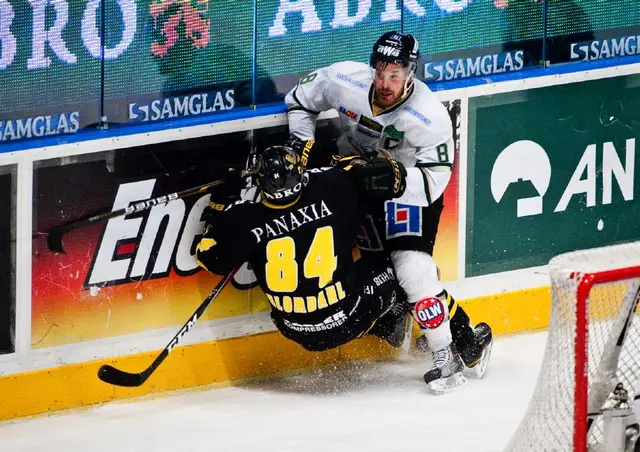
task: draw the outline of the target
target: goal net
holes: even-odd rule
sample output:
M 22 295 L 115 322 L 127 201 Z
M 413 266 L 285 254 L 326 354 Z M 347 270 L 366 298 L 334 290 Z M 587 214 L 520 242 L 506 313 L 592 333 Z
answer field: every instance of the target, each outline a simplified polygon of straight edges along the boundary
M 640 319 L 636 312 L 640 286 L 640 242 L 567 253 L 554 258 L 549 262 L 552 296 L 551 315 L 545 354 L 535 390 L 527 411 L 518 429 L 507 447 L 506 452 L 552 451 L 563 452 L 582 452 L 602 449 L 603 435 L 602 416 L 589 414 L 599 413 L 616 384 L 621 382 L 632 400 L 640 389 Z

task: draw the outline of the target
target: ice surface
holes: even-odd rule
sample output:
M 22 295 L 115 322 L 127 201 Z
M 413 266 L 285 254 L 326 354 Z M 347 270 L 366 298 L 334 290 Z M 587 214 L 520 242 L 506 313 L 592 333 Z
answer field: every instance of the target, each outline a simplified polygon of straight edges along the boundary
M 501 451 L 509 440 L 525 411 L 534 386 L 544 351 L 546 332 L 498 339 L 494 346 L 492 361 L 484 380 L 470 380 L 467 385 L 452 393 L 435 397 L 427 392 L 422 376 L 427 367 L 426 362 L 413 358 L 404 358 L 393 362 L 365 363 L 227 388 L 188 391 L 154 399 L 115 403 L 43 417 L 0 423 L 0 451 L 5 452 L 76 452 L 218 451 L 223 452 L 263 451 L 268 452 L 393 452 L 429 451 L 438 452 L 478 452 Z

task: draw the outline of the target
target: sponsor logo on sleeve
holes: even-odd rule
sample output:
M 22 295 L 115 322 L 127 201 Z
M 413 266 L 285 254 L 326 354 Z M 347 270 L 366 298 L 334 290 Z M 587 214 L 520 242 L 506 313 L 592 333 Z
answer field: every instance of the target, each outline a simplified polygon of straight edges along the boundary
M 431 121 L 421 113 L 409 106 L 404 106 L 403 109 L 404 110 L 408 112 L 417 118 L 422 122 L 427 125 L 431 125 Z
M 368 86 L 364 83 L 356 80 L 342 73 L 337 73 L 336 76 L 339 79 L 347 82 L 361 89 L 368 89 Z
M 339 112 L 350 118 L 350 119 L 357 120 L 358 116 L 358 114 L 351 110 L 350 110 L 343 106 L 339 106 Z

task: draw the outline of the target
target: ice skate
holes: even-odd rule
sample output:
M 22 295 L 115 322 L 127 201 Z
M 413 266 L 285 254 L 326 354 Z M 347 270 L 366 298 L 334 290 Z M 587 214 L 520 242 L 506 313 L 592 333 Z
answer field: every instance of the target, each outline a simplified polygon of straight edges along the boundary
M 444 348 L 432 353 L 433 363 L 431 369 L 424 374 L 424 379 L 431 392 L 438 394 L 449 392 L 466 383 L 466 378 L 463 372 L 465 367 L 463 362 L 454 345 L 452 344 Z
M 467 373 L 479 379 L 483 378 L 487 368 L 491 353 L 493 343 L 493 339 L 491 327 L 487 323 L 481 322 L 474 327 L 475 342 L 461 351 L 460 356 L 465 364 Z

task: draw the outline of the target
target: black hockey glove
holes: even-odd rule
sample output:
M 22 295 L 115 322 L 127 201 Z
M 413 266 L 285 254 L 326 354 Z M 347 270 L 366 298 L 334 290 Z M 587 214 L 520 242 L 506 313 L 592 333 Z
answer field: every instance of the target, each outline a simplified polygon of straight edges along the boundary
M 315 140 L 302 140 L 292 135 L 285 143 L 285 145 L 293 149 L 301 158 L 301 162 L 303 167 L 307 168 L 312 149 L 315 143 Z
M 406 177 L 407 173 L 403 164 L 395 160 L 381 157 L 341 156 L 333 156 L 332 161 L 332 165 L 349 172 L 354 176 L 359 190 L 363 196 L 380 197 L 387 199 L 401 197 L 406 188 Z
M 247 179 L 240 176 L 240 171 L 234 171 L 229 173 L 224 184 L 212 187 L 207 191 L 210 195 L 210 201 L 208 206 L 204 210 L 202 219 L 207 225 L 212 223 L 214 218 L 218 213 L 223 211 L 227 206 L 241 199 L 241 190 L 247 187 Z
M 219 220 L 220 214 L 227 208 L 228 204 L 211 201 L 205 208 L 203 212 L 202 219 L 205 223 L 205 227 L 215 224 Z

